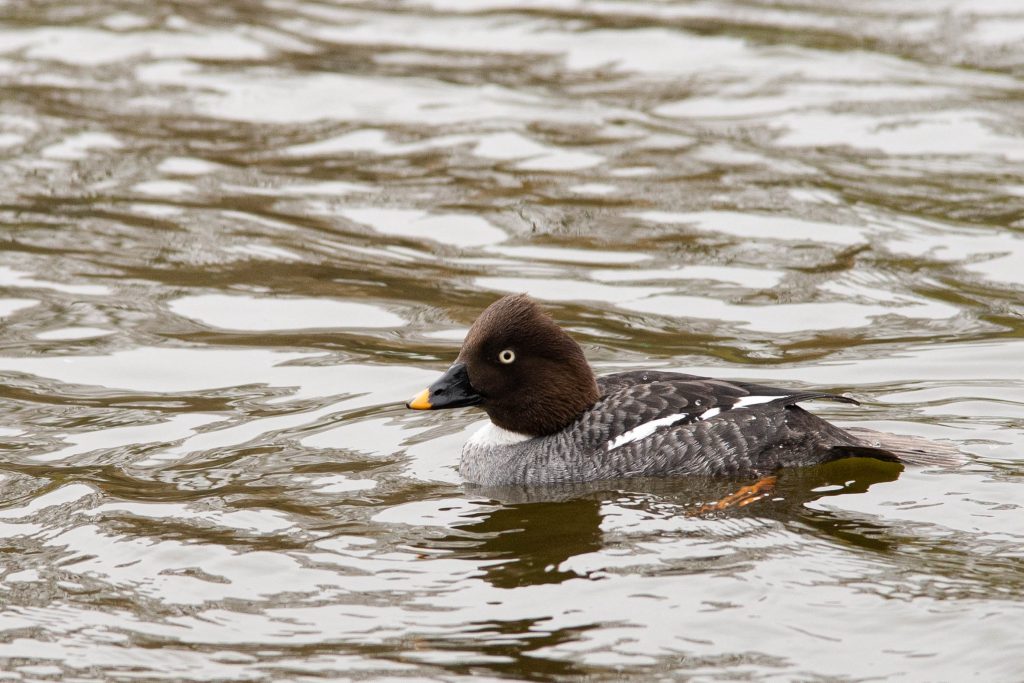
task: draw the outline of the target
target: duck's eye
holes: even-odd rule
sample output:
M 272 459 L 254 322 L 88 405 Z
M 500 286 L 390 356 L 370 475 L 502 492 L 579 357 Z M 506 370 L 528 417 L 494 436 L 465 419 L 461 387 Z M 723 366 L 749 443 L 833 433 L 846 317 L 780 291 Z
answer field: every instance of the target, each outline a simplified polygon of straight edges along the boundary
M 514 362 L 515 358 L 515 353 L 510 349 L 505 349 L 498 354 L 498 358 L 501 363 L 506 364 L 510 364 Z

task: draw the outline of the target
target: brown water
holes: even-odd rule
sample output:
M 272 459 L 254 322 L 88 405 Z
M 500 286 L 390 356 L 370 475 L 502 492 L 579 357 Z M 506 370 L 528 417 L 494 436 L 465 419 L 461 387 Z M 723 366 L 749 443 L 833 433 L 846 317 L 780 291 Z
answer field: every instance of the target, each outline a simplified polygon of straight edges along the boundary
M 518 0 L 333 3 L 73 2 L 0 3 L 0 406 L 2 579 L 0 583 L 0 680 L 640 679 L 745 680 L 1022 680 L 1024 609 L 1024 8 L 1017 0 L 604 2 Z M 476 313 L 503 292 L 531 291 L 580 339 L 599 371 L 655 367 L 851 392 L 864 407 L 814 406 L 837 422 L 955 441 L 971 458 L 959 471 L 899 469 L 859 462 L 783 475 L 774 500 L 716 514 L 693 514 L 729 486 L 640 481 L 496 501 L 462 488 L 455 469 L 461 444 L 480 419 L 479 412 L 409 413 L 400 404 L 445 368 Z

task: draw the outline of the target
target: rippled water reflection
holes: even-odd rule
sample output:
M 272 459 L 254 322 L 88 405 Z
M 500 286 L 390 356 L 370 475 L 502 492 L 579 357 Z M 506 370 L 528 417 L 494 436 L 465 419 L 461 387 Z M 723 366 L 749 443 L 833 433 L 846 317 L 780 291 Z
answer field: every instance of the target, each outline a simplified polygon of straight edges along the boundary
M 8 679 L 311 680 L 325 678 L 589 678 L 1013 680 L 1020 677 L 1024 581 L 1022 307 L 1024 248 L 1024 9 L 1003 0 L 784 4 L 755 0 L 667 3 L 487 1 L 332 4 L 285 0 L 259 3 L 0 3 L 0 223 L 0 426 L 3 558 L 0 665 Z M 501 293 L 529 290 L 578 336 L 600 371 L 649 366 L 853 392 L 865 406 L 815 408 L 844 423 L 957 441 L 971 461 L 954 472 L 852 462 L 783 474 L 776 499 L 734 511 L 701 515 L 699 506 L 732 490 L 733 482 L 633 481 L 547 491 L 466 491 L 453 467 L 478 413 L 410 414 L 400 405 L 449 362 L 474 315 Z

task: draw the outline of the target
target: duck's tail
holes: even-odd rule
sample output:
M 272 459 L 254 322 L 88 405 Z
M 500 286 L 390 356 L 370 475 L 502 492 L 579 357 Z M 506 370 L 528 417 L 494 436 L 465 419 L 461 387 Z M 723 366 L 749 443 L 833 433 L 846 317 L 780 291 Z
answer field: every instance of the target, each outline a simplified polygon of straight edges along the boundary
M 921 466 L 950 468 L 960 466 L 966 462 L 966 455 L 951 443 L 933 441 L 922 437 L 899 435 L 854 427 L 843 429 L 846 433 L 855 438 L 858 444 L 835 446 L 834 449 L 848 456 L 860 456 L 884 459 L 894 459 L 904 463 Z

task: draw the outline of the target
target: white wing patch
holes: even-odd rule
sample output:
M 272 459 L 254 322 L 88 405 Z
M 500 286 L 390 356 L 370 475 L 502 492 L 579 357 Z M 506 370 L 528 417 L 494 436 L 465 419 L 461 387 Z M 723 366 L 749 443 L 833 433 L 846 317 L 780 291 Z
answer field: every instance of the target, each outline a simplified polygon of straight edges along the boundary
M 732 407 L 732 409 L 746 407 L 753 405 L 764 403 L 784 398 L 784 396 L 769 396 L 751 395 L 739 399 Z
M 704 420 L 709 419 L 717 415 L 721 412 L 720 408 L 715 407 L 708 410 L 701 414 L 698 418 L 700 420 Z
M 691 413 L 679 413 L 662 418 L 656 419 L 638 426 L 626 432 L 607 443 L 607 447 L 609 451 L 619 447 L 645 438 L 651 435 L 660 427 L 672 425 L 694 415 Z M 732 406 L 725 410 L 747 407 L 780 399 L 786 397 L 777 395 L 769 396 L 754 395 L 741 398 Z M 697 420 L 707 420 L 720 414 L 723 409 L 715 406 L 696 416 Z
M 784 398 L 784 396 L 761 396 L 757 395 L 744 397 L 740 399 L 733 405 L 725 410 L 747 407 L 772 401 L 777 399 Z M 700 420 L 707 420 L 721 413 L 723 409 L 716 407 L 708 410 L 701 414 L 698 418 Z
M 489 421 L 485 425 L 475 432 L 466 442 L 466 446 L 486 447 L 496 447 L 512 445 L 533 438 L 531 435 L 524 434 L 501 428 Z
M 669 426 L 689 417 L 693 414 L 691 413 L 680 413 L 657 419 L 640 425 L 628 431 L 608 442 L 607 447 L 609 451 L 629 443 L 640 440 L 654 433 L 655 430 L 663 426 Z

